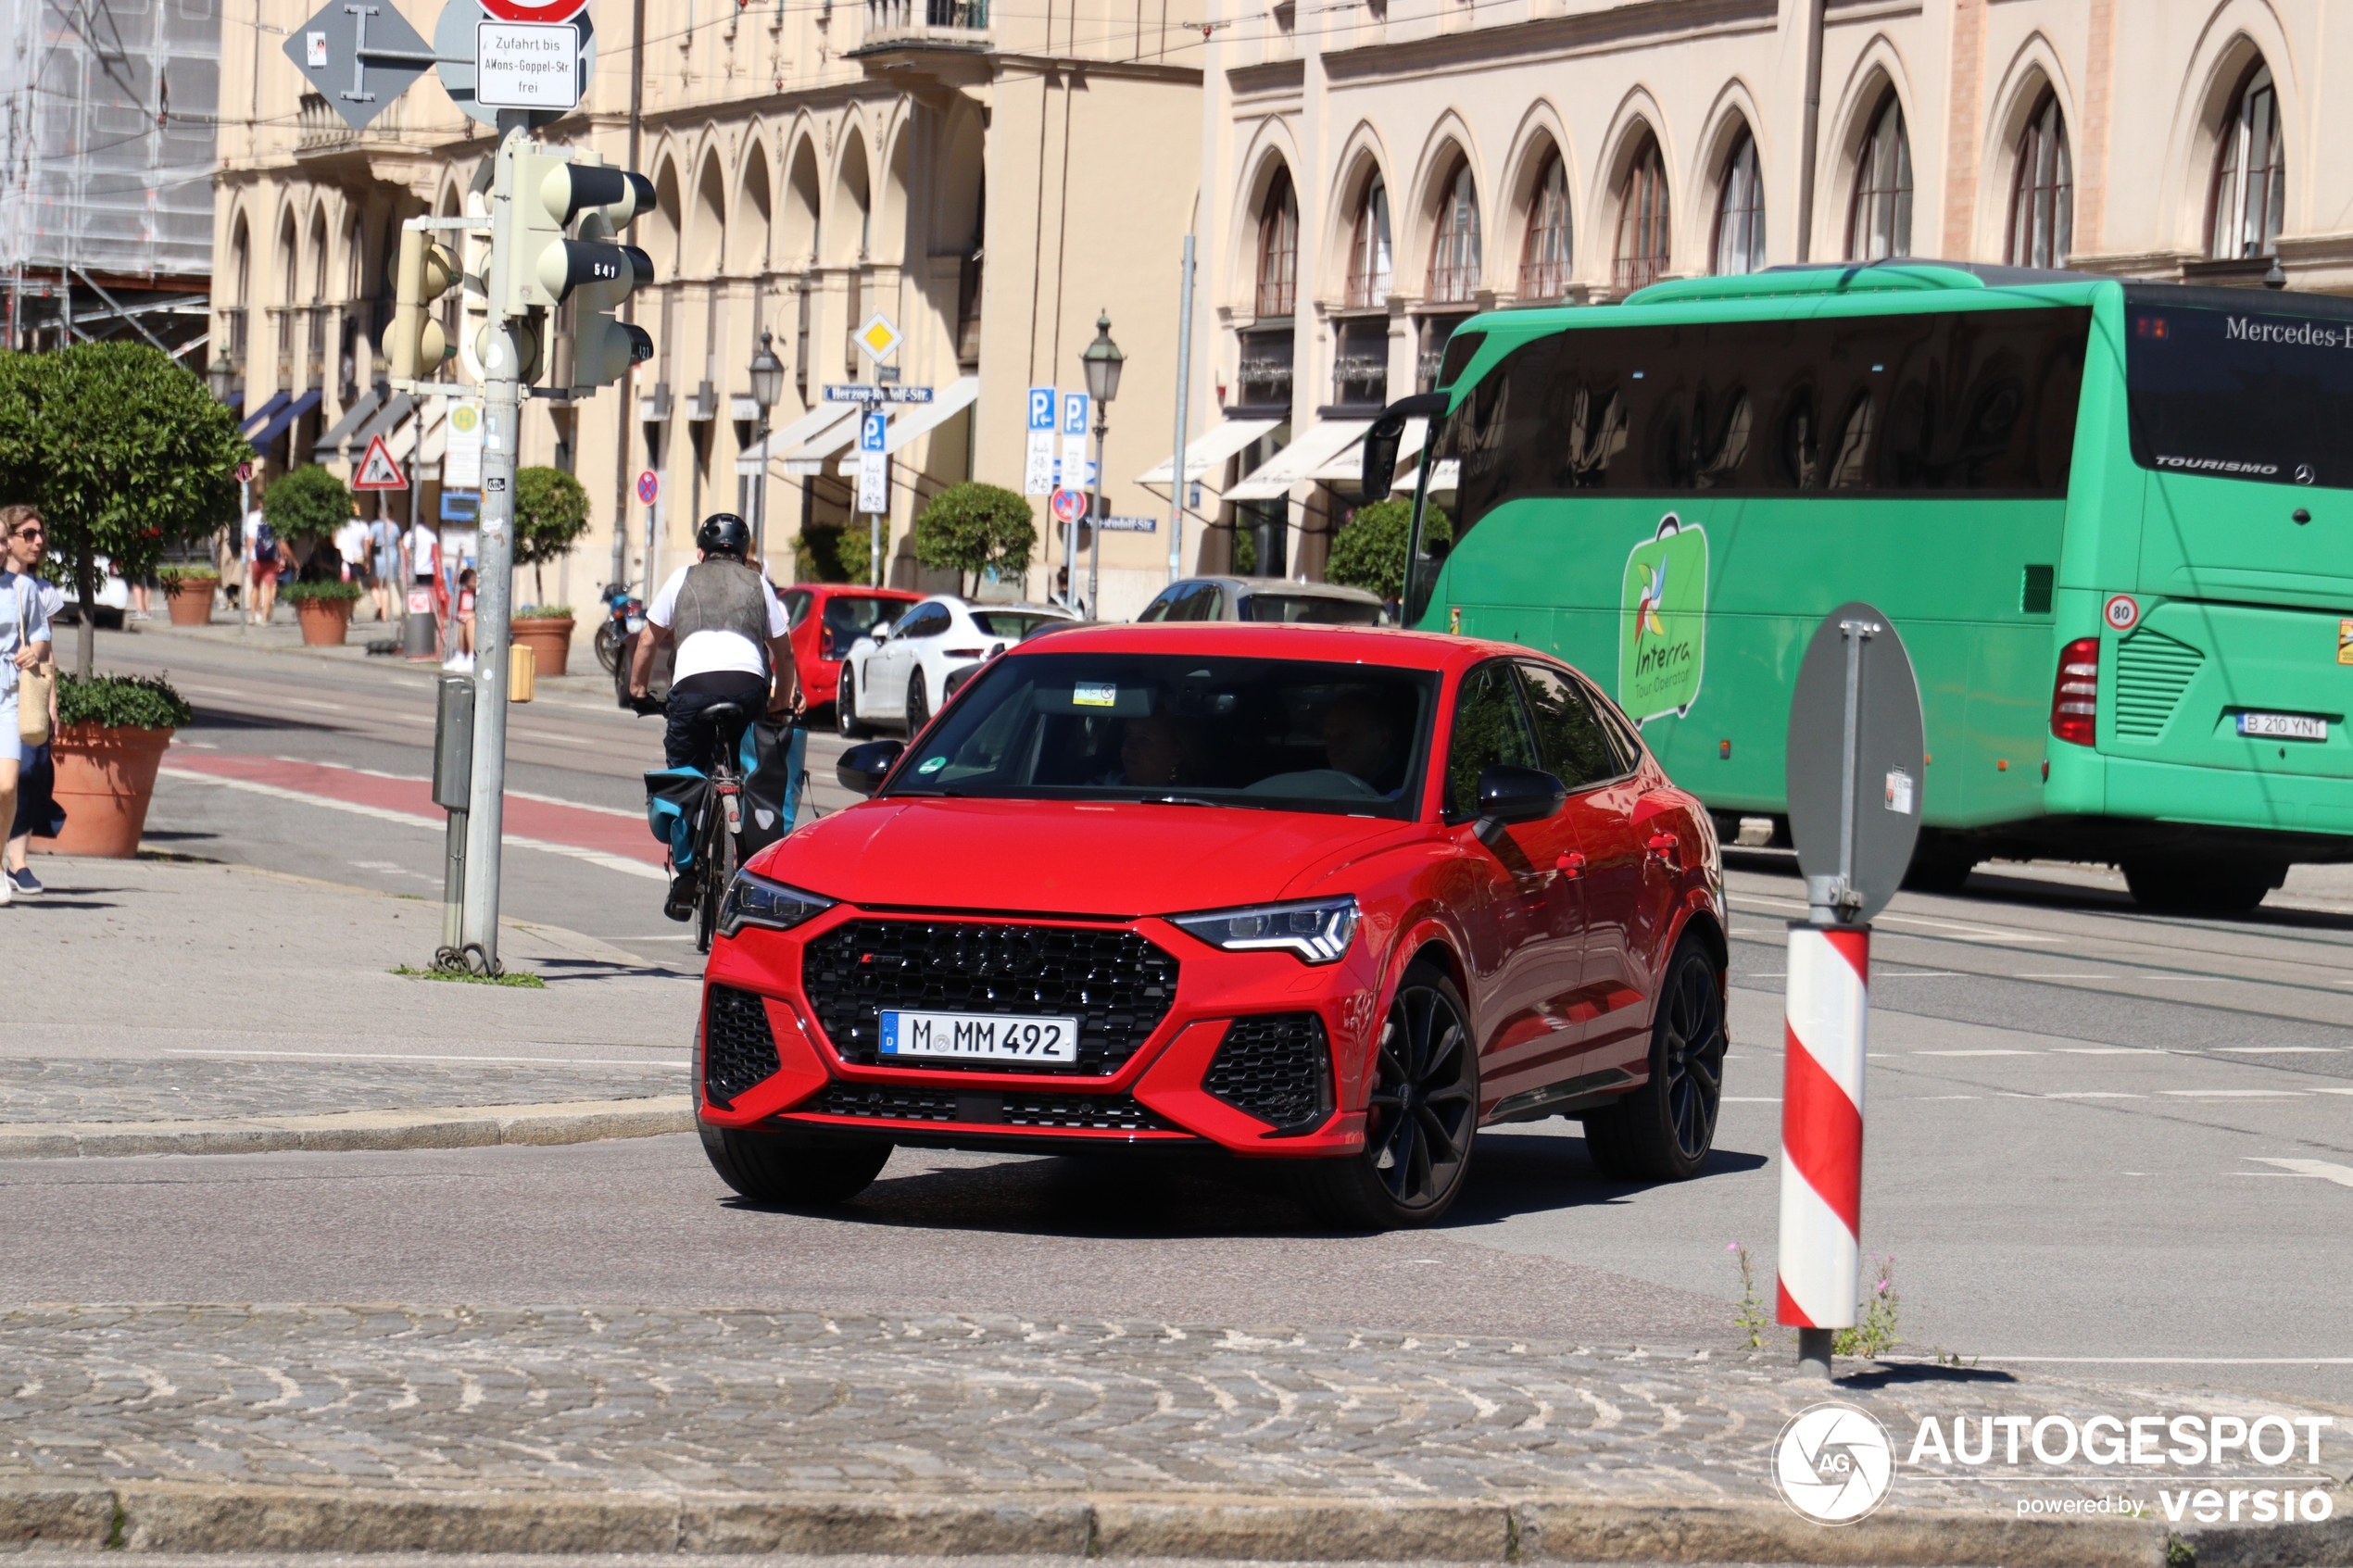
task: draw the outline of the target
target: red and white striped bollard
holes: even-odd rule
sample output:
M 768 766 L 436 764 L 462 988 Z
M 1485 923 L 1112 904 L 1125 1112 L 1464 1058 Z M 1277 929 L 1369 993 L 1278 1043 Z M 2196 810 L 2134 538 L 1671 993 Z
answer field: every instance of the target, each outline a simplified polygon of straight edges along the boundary
M 1859 1242 L 1869 928 L 1791 925 L 1786 980 L 1785 1057 L 1777 1299 L 1778 1322 L 1800 1329 L 1800 1368 L 1829 1375 L 1831 1331 L 1856 1324 L 1860 1270 Z

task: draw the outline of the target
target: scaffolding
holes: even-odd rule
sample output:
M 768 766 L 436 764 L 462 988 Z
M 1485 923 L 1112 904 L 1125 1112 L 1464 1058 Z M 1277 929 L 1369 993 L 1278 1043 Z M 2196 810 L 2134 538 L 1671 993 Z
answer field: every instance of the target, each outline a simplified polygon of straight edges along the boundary
M 7 45 L 0 69 L 0 137 L 5 137 L 0 194 L 0 268 L 7 285 L 7 341 L 11 346 L 50 345 L 89 338 L 142 338 L 184 355 L 204 341 L 212 260 L 213 192 L 220 44 L 220 0 L 0 0 L 7 21 Z

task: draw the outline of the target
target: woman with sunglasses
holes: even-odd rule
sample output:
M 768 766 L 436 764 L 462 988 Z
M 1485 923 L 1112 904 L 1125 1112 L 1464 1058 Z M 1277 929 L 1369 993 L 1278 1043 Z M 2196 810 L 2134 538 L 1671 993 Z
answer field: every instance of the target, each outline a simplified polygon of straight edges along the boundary
M 21 746 L 18 700 L 19 671 L 47 659 L 51 646 L 49 608 L 34 571 L 44 557 L 46 534 L 37 513 L 28 507 L 14 506 L 0 509 L 0 529 L 5 529 L 5 554 L 0 554 L 0 820 L 9 822 L 14 836 L 19 779 L 28 752 L 38 758 L 39 749 Z M 0 906 L 11 902 L 19 889 L 16 876 L 0 876 Z M 27 868 L 22 876 L 34 891 L 39 887 Z

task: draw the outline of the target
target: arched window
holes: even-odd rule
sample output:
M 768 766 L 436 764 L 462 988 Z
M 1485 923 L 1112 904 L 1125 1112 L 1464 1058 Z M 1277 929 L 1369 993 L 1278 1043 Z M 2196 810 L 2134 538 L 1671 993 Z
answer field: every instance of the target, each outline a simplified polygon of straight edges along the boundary
M 1433 245 L 1428 297 L 1433 303 L 1456 303 L 1471 301 L 1478 288 L 1482 266 L 1479 216 L 1473 176 L 1466 160 L 1457 163 L 1441 200 Z
M 1555 301 L 1566 295 L 1571 270 L 1571 229 L 1567 185 L 1564 160 L 1556 147 L 1548 154 L 1534 187 L 1520 275 L 1519 295 L 1523 301 Z
M 1657 281 L 1671 264 L 1669 195 L 1661 151 L 1655 138 L 1645 132 L 1641 147 L 1630 161 L 1618 192 L 1618 214 L 1613 271 L 1614 285 L 1621 292 L 1639 289 Z
M 1350 307 L 1368 307 L 1380 305 L 1393 290 L 1391 236 L 1388 198 L 1383 176 L 1377 172 L 1370 177 L 1358 204 L 1352 236 L 1346 302 Z
M 1294 189 L 1287 169 L 1277 167 L 1261 209 L 1255 315 L 1261 319 L 1290 317 L 1294 309 L 1298 242 L 1298 212 Z
M 1765 220 L 1762 184 L 1756 148 L 1753 135 L 1743 127 L 1725 162 L 1717 206 L 1713 271 L 1719 275 L 1745 274 L 1760 270 L 1765 265 Z
M 2248 258 L 2273 254 L 2282 224 L 2284 197 L 2284 157 L 2275 84 L 2267 66 L 2258 65 L 2240 84 L 2221 126 L 2215 182 L 2209 251 L 2214 259 Z
M 2034 268 L 2061 268 L 2071 247 L 2072 187 L 2070 153 L 2065 126 L 2055 94 L 2046 87 L 2018 143 L 2007 256 L 2009 265 Z
M 1847 258 L 1865 261 L 1911 255 L 1913 178 L 1907 134 L 1901 105 L 1891 90 L 1877 111 L 1858 153 Z

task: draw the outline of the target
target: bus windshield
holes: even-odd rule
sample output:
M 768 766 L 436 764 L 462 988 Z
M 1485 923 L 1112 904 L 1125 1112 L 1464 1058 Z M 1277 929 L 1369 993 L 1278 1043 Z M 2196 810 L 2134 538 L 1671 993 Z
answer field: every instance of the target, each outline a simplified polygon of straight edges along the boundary
M 2256 482 L 2353 489 L 2353 305 L 2306 295 L 2282 298 L 2246 291 L 2187 291 L 2127 289 L 2127 383 L 2132 455 L 2143 468 Z

